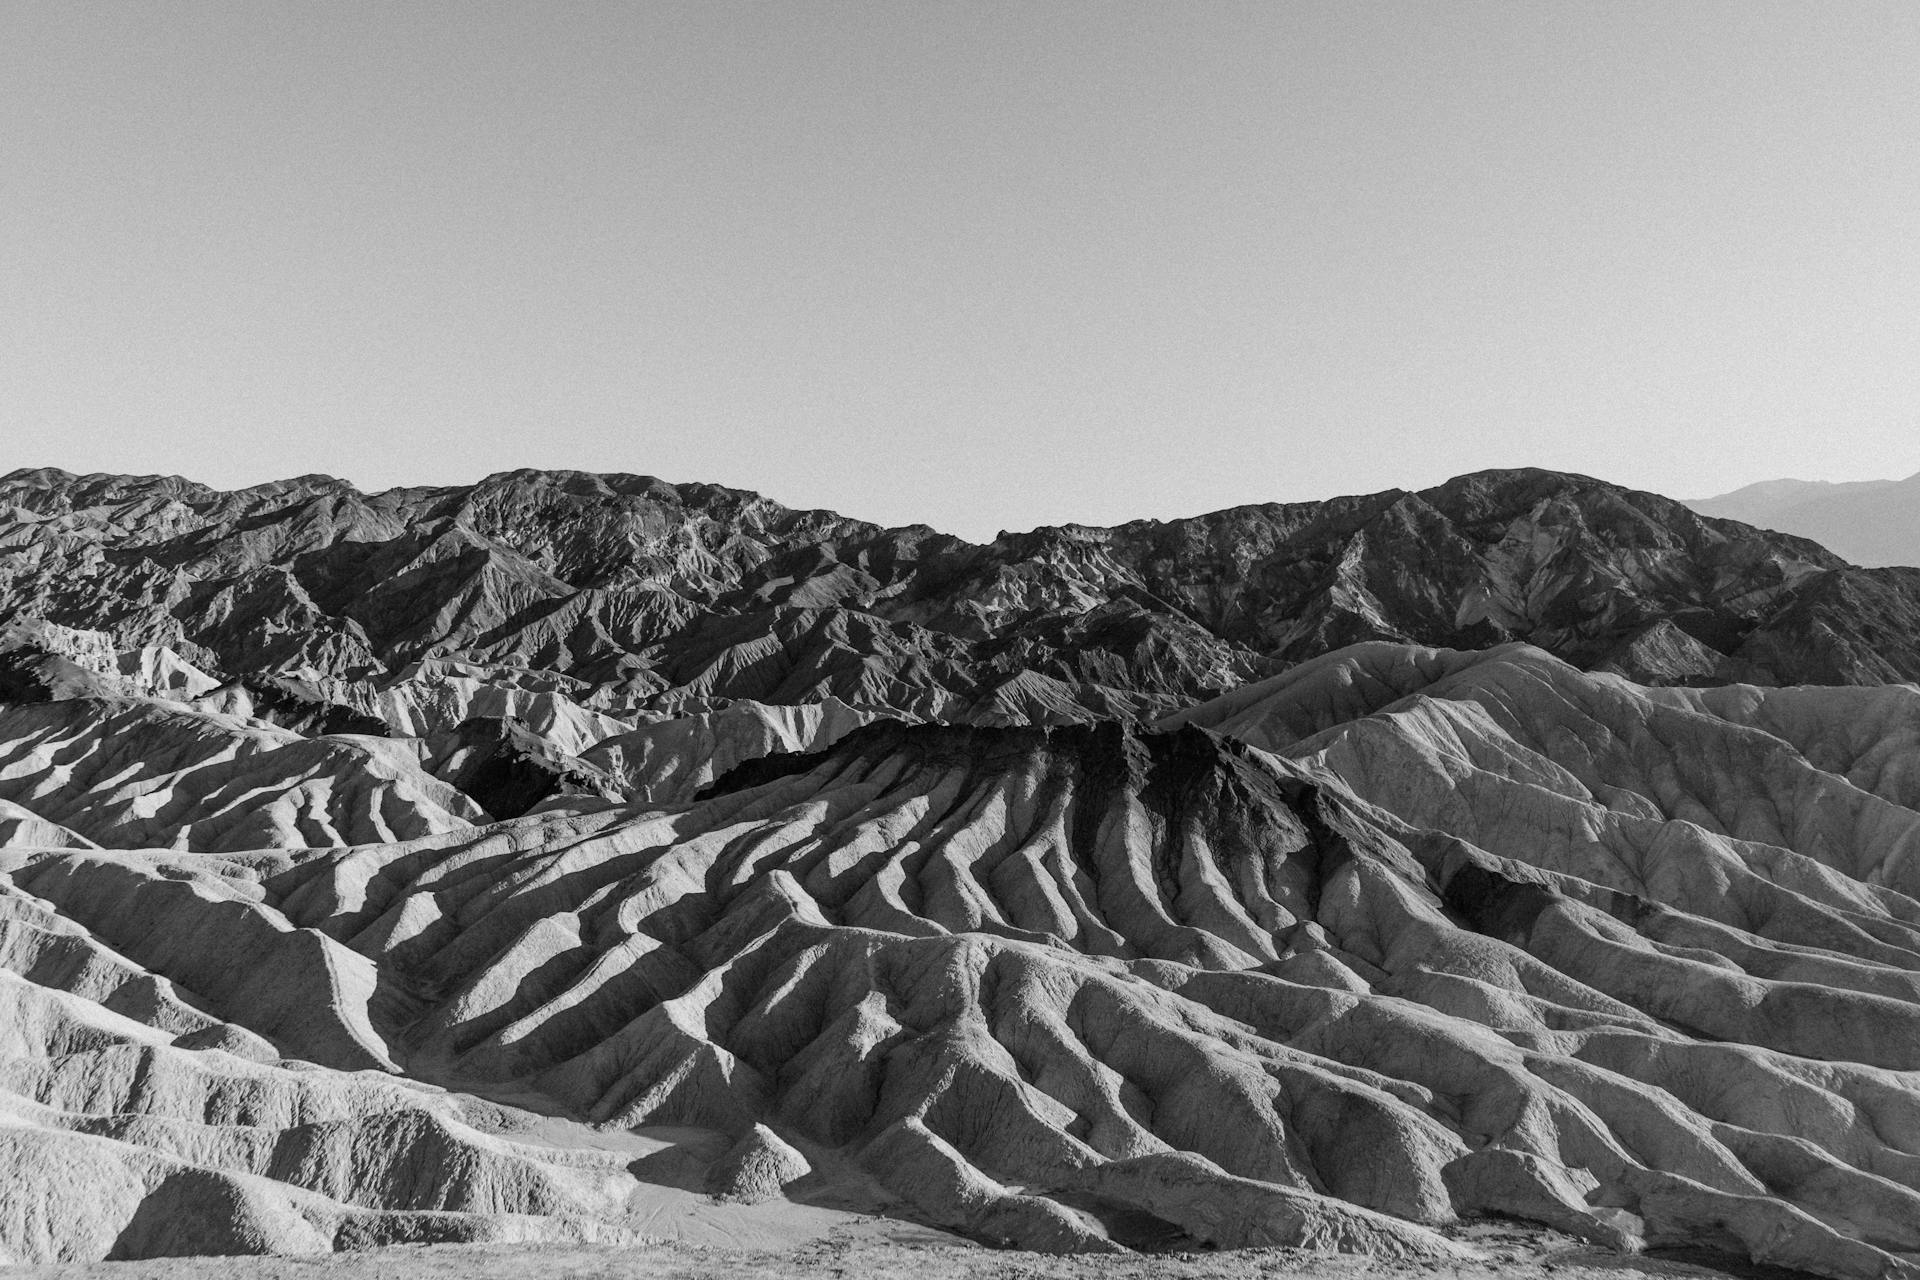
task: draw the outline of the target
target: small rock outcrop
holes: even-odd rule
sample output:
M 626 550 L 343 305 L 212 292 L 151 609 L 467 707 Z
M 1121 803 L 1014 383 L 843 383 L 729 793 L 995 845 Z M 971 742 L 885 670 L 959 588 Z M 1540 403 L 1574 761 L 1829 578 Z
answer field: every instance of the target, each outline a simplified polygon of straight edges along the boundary
M 708 1171 L 705 1188 L 717 1199 L 756 1203 L 780 1197 L 786 1188 L 808 1176 L 813 1171 L 805 1157 L 765 1125 L 757 1123 Z

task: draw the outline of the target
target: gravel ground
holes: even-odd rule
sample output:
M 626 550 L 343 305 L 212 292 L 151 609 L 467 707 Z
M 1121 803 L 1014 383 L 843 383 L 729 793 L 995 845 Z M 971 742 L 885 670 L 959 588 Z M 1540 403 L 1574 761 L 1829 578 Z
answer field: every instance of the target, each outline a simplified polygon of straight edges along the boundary
M 1478 1262 L 1384 1263 L 1359 1257 L 1288 1250 L 1247 1250 L 1215 1253 L 1112 1256 L 1060 1256 L 931 1243 L 903 1243 L 856 1232 L 792 1250 L 765 1251 L 664 1244 L 635 1247 L 527 1246 L 426 1246 L 308 1257 L 189 1258 L 8 1268 L 6 1280 L 455 1280 L 815 1280 L 1254 1280 L 1270 1276 L 1287 1280 L 1729 1280 L 1794 1280 L 1800 1274 L 1707 1253 L 1629 1257 L 1593 1248 L 1550 1232 L 1489 1223 L 1456 1234 L 1485 1254 Z

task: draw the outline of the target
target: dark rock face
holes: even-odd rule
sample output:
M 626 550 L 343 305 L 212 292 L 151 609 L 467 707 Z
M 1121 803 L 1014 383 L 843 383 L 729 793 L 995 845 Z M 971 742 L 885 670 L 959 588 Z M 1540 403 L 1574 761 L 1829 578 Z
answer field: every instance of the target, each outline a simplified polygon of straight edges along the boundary
M 505 717 L 475 717 L 462 722 L 452 731 L 428 741 L 434 753 L 428 767 L 432 773 L 474 799 L 493 819 L 517 818 L 542 801 L 556 795 L 592 795 L 614 800 L 622 794 L 618 782 L 606 773 L 558 751 L 525 726 Z
M 308 737 L 344 734 L 374 736 L 389 736 L 389 725 L 377 717 L 333 700 L 312 683 L 286 677 L 258 676 L 244 679 L 239 686 L 249 698 L 251 718 L 285 728 Z
M 1162 713 L 1349 643 L 1380 639 L 1468 647 L 1524 639 L 1584 668 L 1606 665 L 1671 682 L 1863 683 L 1920 677 L 1920 573 L 1855 569 L 1811 542 L 1699 516 L 1677 502 L 1579 477 L 1539 471 L 1481 472 L 1429 490 L 1239 508 L 1184 520 L 1034 530 L 978 546 L 920 527 L 886 529 L 824 512 L 791 510 L 747 492 L 634 477 L 515 471 L 470 486 L 361 494 L 340 480 L 314 476 L 225 493 L 175 478 L 84 476 L 39 469 L 0 478 L 0 600 L 9 613 L 108 632 L 120 648 L 162 644 L 216 675 L 378 682 L 418 659 L 447 658 L 563 673 L 640 708 L 665 711 L 727 698 L 796 705 L 829 697 L 914 717 L 1025 724 Z

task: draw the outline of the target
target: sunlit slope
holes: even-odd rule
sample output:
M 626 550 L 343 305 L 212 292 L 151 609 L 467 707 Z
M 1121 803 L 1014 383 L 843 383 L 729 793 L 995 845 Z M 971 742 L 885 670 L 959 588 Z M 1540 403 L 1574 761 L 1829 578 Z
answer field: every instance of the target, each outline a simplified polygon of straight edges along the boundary
M 467 795 L 423 771 L 416 753 L 388 739 L 338 736 L 310 738 L 263 723 L 190 710 L 160 701 L 77 699 L 24 705 L 0 703 L 0 821 L 30 817 L 62 827 L 92 843 L 119 848 L 164 847 L 208 851 L 271 847 L 317 847 L 403 839 L 469 827 L 487 817 Z M 42 834 L 40 843 L 67 844 L 58 834 Z
M 614 1131 L 673 1124 L 786 1143 L 838 1177 L 886 1184 L 895 1213 L 980 1238 L 1051 1248 L 1112 1249 L 1147 1215 L 1178 1237 L 1221 1244 L 1290 1243 L 1439 1258 L 1462 1215 L 1512 1213 L 1617 1245 L 1701 1239 L 1834 1277 L 1895 1274 L 1920 1240 L 1920 906 L 1902 890 L 1907 823 L 1898 769 L 1874 766 L 1861 717 L 1791 708 L 1794 695 L 1651 693 L 1518 649 L 1477 657 L 1380 645 L 1197 713 L 1266 747 L 1206 733 L 867 726 L 823 754 L 749 763 L 691 805 L 546 816 L 360 848 L 219 858 L 99 851 L 5 853 L 9 893 L 134 974 L 151 973 L 258 1051 L 532 1102 Z M 160 1115 L 161 1092 L 81 1092 L 38 1103 L 29 1132 L 68 1133 L 98 1117 Z M 90 1047 L 51 1031 L 15 1045 L 12 1071 L 88 1076 Z M 38 1001 L 102 1000 L 31 956 L 8 964 Z M 620 1211 L 571 1191 L 567 1209 L 532 1210 L 626 1230 Z M 274 1180 L 277 1172 L 204 1141 L 195 1165 Z M 158 1147 L 136 1124 L 113 1136 L 139 1169 Z M 285 1071 L 203 1051 L 186 1059 L 213 1072 Z M 355 1191 L 369 1209 L 391 1205 L 371 1174 Z M 58 1221 L 62 1190 L 47 1183 L 44 1214 Z

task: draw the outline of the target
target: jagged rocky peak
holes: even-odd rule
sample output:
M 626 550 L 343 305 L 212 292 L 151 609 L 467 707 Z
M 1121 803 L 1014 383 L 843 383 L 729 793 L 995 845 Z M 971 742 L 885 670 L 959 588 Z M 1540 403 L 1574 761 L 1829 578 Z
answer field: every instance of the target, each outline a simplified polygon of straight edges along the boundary
M 663 709 L 685 694 L 803 703 L 828 696 L 896 711 L 974 705 L 1023 671 L 1063 686 L 1062 700 L 1094 719 L 1131 700 L 1164 711 L 1347 643 L 1375 639 L 1471 646 L 1525 639 L 1586 668 L 1613 663 L 1655 679 L 1849 682 L 1920 676 L 1920 649 L 1899 628 L 1915 614 L 1914 583 L 1901 575 L 1853 569 L 1806 541 L 1700 517 L 1676 503 L 1583 478 L 1533 471 L 1479 473 L 1427 490 L 1238 509 L 1183 520 L 1009 534 L 982 548 L 923 528 L 889 530 L 826 512 L 793 510 L 746 492 L 639 477 L 515 471 L 463 488 L 417 488 L 365 495 L 337 482 L 299 481 L 224 494 L 176 480 L 15 473 L 0 483 L 0 590 L 15 614 L 112 633 L 122 648 L 164 643 L 207 671 L 377 679 L 427 656 L 549 670 L 610 687 L 650 689 Z M 870 642 L 850 652 L 823 615 L 851 615 Z M 1641 639 L 1665 621 L 1706 652 L 1675 655 L 1673 636 Z M 1887 624 L 1863 633 L 1849 611 L 1856 603 Z

